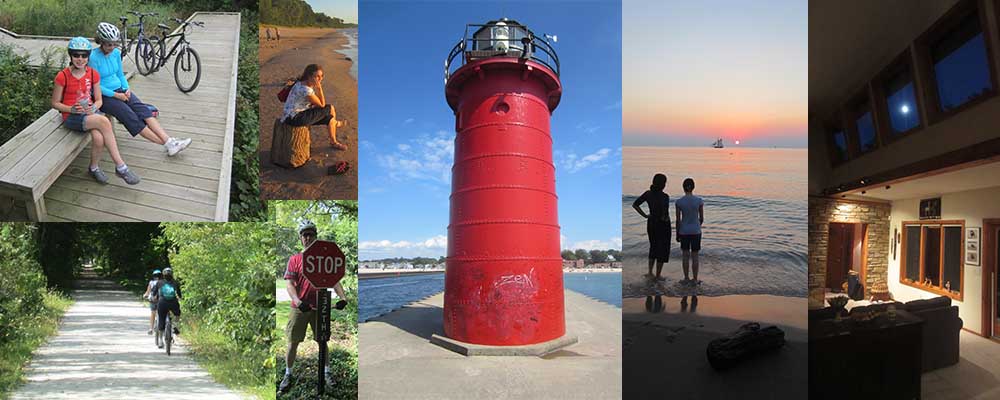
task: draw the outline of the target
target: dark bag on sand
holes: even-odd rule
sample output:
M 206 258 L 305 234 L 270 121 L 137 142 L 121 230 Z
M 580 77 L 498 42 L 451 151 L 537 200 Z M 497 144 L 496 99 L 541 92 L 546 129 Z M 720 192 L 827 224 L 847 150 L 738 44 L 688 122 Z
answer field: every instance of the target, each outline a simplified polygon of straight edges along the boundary
M 310 133 L 309 126 L 295 127 L 282 123 L 281 118 L 275 120 L 270 154 L 272 163 L 279 166 L 295 168 L 304 164 L 310 157 Z
M 707 346 L 706 353 L 709 363 L 715 370 L 719 371 L 731 368 L 743 360 L 751 358 L 759 354 L 780 348 L 785 344 L 784 331 L 774 326 L 761 329 L 759 323 L 748 323 L 743 325 L 736 331 L 727 336 L 713 340 Z

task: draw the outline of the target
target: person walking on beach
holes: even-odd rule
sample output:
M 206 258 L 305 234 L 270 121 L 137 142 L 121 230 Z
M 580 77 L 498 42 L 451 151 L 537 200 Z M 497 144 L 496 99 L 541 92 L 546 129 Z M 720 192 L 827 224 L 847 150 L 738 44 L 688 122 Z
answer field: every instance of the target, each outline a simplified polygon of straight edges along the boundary
M 286 289 L 291 299 L 291 311 L 285 331 L 285 335 L 288 343 L 285 359 L 286 363 L 285 375 L 279 386 L 279 392 L 284 393 L 292 386 L 292 370 L 295 362 L 298 344 L 305 340 L 307 324 L 315 332 L 317 328 L 316 324 L 316 294 L 319 290 L 314 288 L 302 272 L 302 251 L 290 257 L 284 277 L 286 281 Z M 311 246 L 317 240 L 317 228 L 310 220 L 304 220 L 299 225 L 298 230 L 303 251 Z M 346 304 L 346 296 L 339 281 L 332 287 L 339 299 L 335 308 L 343 309 Z M 331 374 L 329 364 L 325 368 L 325 378 L 327 387 L 333 387 L 336 383 Z
M 667 182 L 667 178 L 664 174 L 658 173 L 653 176 L 651 188 L 637 198 L 632 206 L 643 218 L 647 219 L 647 233 L 649 241 L 648 272 L 647 276 L 653 277 L 653 264 L 657 265 L 655 278 L 658 282 L 665 280 L 661 276 L 663 264 L 669 261 L 670 250 L 671 228 L 669 216 L 669 196 L 664 192 Z M 649 210 L 648 215 L 641 207 L 641 203 L 646 203 Z
M 685 195 L 675 201 L 677 228 L 677 239 L 681 244 L 684 279 L 682 283 L 699 284 L 698 276 L 699 262 L 698 255 L 701 245 L 701 226 L 704 220 L 703 200 L 693 194 L 695 183 L 692 178 L 686 178 L 682 185 Z M 693 280 L 689 280 L 689 264 L 693 273 Z
M 327 103 L 323 90 L 322 83 L 324 76 L 322 67 L 317 64 L 309 64 L 290 90 L 287 99 L 285 100 L 282 118 L 282 122 L 290 126 L 296 126 L 327 125 L 329 138 L 332 148 L 340 150 L 346 150 L 347 146 L 337 141 L 336 128 L 346 125 L 346 120 L 336 120 L 336 111 L 332 104 Z
M 267 27 L 266 30 L 266 39 L 267 41 L 271 41 L 272 39 L 271 31 L 270 27 Z

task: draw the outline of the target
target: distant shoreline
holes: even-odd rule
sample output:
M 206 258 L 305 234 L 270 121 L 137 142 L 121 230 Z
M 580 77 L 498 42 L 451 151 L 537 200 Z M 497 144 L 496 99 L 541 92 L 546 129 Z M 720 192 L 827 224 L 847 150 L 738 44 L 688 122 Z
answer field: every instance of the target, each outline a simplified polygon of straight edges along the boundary
M 359 269 L 358 274 L 358 279 L 365 279 L 391 277 L 398 276 L 425 275 L 430 274 L 444 273 L 445 269 Z M 621 273 L 621 268 L 575 268 L 573 269 L 563 269 L 563 273 Z

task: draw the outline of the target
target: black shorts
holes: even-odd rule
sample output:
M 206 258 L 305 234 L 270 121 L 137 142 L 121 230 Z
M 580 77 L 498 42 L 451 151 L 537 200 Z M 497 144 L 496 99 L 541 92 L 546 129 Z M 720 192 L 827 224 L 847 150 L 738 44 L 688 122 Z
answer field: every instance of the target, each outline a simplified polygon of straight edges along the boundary
M 687 235 L 683 235 L 679 234 L 678 239 L 681 244 L 681 249 L 685 251 L 699 251 L 701 247 L 701 234 Z
M 179 302 L 175 300 L 171 301 L 167 300 L 159 300 L 157 307 L 157 313 L 159 320 L 157 328 L 159 330 L 163 330 L 165 327 L 166 315 L 168 311 L 172 312 L 176 316 L 180 316 L 181 312 Z
M 290 126 L 328 125 L 332 119 L 332 106 L 329 104 L 323 107 L 313 107 L 298 113 L 292 117 L 285 120 L 284 123 Z

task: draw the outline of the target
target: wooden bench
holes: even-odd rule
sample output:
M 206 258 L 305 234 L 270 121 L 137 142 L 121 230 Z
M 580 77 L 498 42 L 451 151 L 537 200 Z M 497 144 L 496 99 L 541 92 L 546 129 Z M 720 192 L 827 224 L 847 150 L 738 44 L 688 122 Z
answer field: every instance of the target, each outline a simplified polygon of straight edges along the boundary
M 13 198 L 16 202 L 23 202 L 30 220 L 42 222 L 46 220 L 47 214 L 44 202 L 44 194 L 75 158 L 91 141 L 91 135 L 72 131 L 64 127 L 61 115 L 58 111 L 51 109 L 0 147 L 0 196 Z

